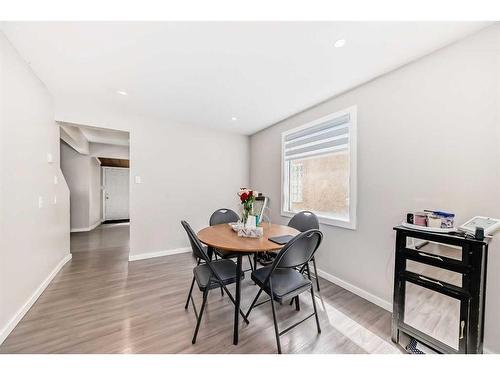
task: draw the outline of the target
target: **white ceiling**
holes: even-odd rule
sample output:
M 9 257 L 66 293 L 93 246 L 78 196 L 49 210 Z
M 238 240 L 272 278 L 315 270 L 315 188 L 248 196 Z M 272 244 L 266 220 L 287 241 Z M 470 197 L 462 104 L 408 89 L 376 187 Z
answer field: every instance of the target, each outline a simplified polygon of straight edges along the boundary
M 149 115 L 181 123 L 223 129 L 245 134 L 251 134 L 346 90 L 367 81 L 487 26 L 487 23 L 469 22 L 190 22 L 4 22 L 2 27 L 7 36 L 55 96 L 56 103 L 89 103 L 134 114 Z M 346 39 L 346 46 L 334 49 L 333 43 L 340 38 Z M 116 90 L 126 90 L 127 96 L 117 95 Z

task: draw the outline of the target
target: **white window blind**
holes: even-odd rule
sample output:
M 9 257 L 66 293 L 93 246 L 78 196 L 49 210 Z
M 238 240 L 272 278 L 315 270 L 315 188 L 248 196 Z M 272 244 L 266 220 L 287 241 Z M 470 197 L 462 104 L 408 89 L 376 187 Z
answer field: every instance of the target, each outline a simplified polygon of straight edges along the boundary
M 284 160 L 290 160 L 299 159 L 310 156 L 317 156 L 328 153 L 344 151 L 349 149 L 349 132 L 350 114 L 348 113 L 343 115 L 308 128 L 287 134 L 284 140 Z
M 318 217 L 321 223 L 356 230 L 357 191 L 357 106 L 352 106 L 343 110 L 328 115 L 282 133 L 281 215 L 291 217 L 296 213 L 305 210 L 313 211 Z

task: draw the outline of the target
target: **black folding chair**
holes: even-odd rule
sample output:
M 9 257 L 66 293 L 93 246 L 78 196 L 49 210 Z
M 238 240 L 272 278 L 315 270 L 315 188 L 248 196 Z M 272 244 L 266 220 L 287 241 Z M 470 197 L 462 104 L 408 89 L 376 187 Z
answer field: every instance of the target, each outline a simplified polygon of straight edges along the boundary
M 239 221 L 239 216 L 233 210 L 229 209 L 222 208 L 215 211 L 211 216 L 209 220 L 209 224 L 210 226 L 235 222 Z M 228 259 L 237 258 L 238 254 L 220 249 L 209 249 L 209 253 L 214 250 L 216 258 L 218 256 L 223 259 Z M 249 253 L 248 258 L 250 264 L 250 268 L 243 271 L 253 271 L 255 266 L 256 260 L 254 254 L 254 265 L 252 262 L 251 256 Z
M 318 229 L 311 229 L 298 235 L 287 243 L 282 250 L 278 253 L 272 265 L 255 270 L 251 273 L 251 278 L 260 288 L 251 305 L 246 315 L 248 317 L 253 308 L 267 302 L 271 302 L 274 325 L 278 351 L 281 355 L 281 349 L 280 336 L 288 332 L 301 323 L 313 316 L 316 318 L 317 329 L 318 333 L 321 333 L 320 325 L 315 300 L 313 283 L 298 270 L 302 267 L 309 268 L 309 262 L 314 255 L 322 240 L 323 235 Z M 314 312 L 303 319 L 280 332 L 278 326 L 274 302 L 282 303 L 288 300 L 295 300 L 296 310 L 300 310 L 299 295 L 310 289 Z M 263 290 L 270 298 L 257 304 L 256 303 Z
M 232 210 L 223 208 L 216 211 L 212 214 L 209 220 L 209 224 L 210 226 L 219 224 L 235 222 L 239 221 L 239 216 Z M 215 259 L 217 259 L 217 255 L 223 259 L 227 259 L 234 258 L 238 255 L 233 253 L 209 247 L 203 246 L 204 251 L 208 256 L 210 260 L 215 254 Z M 195 280 L 193 275 L 191 287 L 189 292 L 185 307 L 187 309 L 191 296 Z M 197 258 L 198 260 L 198 265 L 203 261 L 201 258 Z M 221 286 L 221 295 L 223 295 L 223 289 Z
M 204 247 L 199 240 L 190 226 L 185 220 L 180 222 L 188 234 L 193 254 L 198 260 L 198 264 L 193 270 L 194 277 L 191 286 L 187 302 L 185 308 L 187 309 L 190 299 L 192 303 L 197 322 L 192 341 L 192 344 L 195 344 L 201 321 L 207 301 L 209 290 L 221 287 L 227 294 L 233 304 L 235 304 L 235 300 L 226 287 L 226 286 L 236 282 L 238 276 L 236 270 L 236 264 L 230 260 L 221 259 L 212 261 L 209 257 Z M 195 280 L 199 289 L 203 294 L 203 303 L 198 314 L 195 303 L 192 297 L 192 292 L 194 285 Z M 240 308 L 240 313 L 246 323 L 249 323 Z M 244 278 L 244 272 L 239 277 Z M 203 259 L 204 263 L 200 263 Z
M 311 229 L 319 229 L 319 221 L 317 217 L 313 212 L 307 211 L 301 211 L 293 216 L 291 220 L 289 221 L 288 226 L 296 229 L 301 232 L 304 232 Z M 314 255 L 311 260 L 313 265 L 314 271 L 314 277 L 316 282 L 317 290 L 320 291 L 320 287 L 315 258 Z M 311 278 L 311 274 L 309 273 L 309 269 L 304 266 L 300 269 L 303 274 L 307 270 L 308 277 Z

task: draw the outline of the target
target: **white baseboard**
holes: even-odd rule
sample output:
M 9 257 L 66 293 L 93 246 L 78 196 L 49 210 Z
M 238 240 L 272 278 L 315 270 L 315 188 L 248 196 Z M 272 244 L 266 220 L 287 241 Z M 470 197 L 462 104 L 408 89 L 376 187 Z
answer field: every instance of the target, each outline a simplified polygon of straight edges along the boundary
M 186 247 L 184 248 L 180 248 L 168 250 L 159 251 L 155 252 L 143 253 L 131 255 L 129 255 L 129 261 L 134 261 L 152 258 L 165 256 L 177 254 L 181 253 L 190 252 L 192 251 L 191 247 Z
M 6 326 L 0 329 L 0 344 L 4 343 L 3 342 L 17 325 L 37 300 L 46 288 L 61 269 L 72 257 L 72 254 L 70 253 L 63 258 L 50 273 L 43 282 L 39 285 L 35 291 L 22 307 L 18 310 L 12 319 L 8 322 Z
M 370 293 L 362 289 L 326 272 L 322 270 L 318 269 L 318 275 L 331 282 L 359 296 L 379 306 L 388 311 L 392 312 L 392 303 Z
M 91 231 L 89 227 L 86 228 L 74 228 L 70 229 L 70 233 L 83 232 Z
M 102 223 L 102 220 L 100 220 L 98 221 L 89 227 L 81 228 L 73 228 L 69 231 L 72 233 L 77 232 L 85 232 L 90 231 L 94 229 Z
M 493 351 L 486 347 L 483 347 L 483 354 L 500 354 Z

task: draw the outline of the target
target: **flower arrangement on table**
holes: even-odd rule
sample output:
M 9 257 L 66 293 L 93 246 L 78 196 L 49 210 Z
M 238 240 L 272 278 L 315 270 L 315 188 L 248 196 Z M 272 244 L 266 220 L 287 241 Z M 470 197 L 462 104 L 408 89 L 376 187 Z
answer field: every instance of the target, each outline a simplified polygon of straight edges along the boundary
M 253 222 L 247 223 L 249 217 L 252 213 L 253 209 L 253 205 L 255 201 L 256 196 L 258 196 L 258 192 L 245 188 L 241 188 L 238 194 L 242 207 L 243 211 L 242 216 L 242 222 L 232 226 L 234 230 L 238 233 L 238 236 L 243 237 L 259 238 L 263 236 L 263 228 L 256 226 L 256 220 L 253 220 Z
M 249 216 L 252 212 L 255 199 L 256 192 L 252 190 L 245 188 L 240 188 L 240 190 L 238 193 L 242 206 L 243 210 L 242 220 L 244 224 L 246 224 Z

